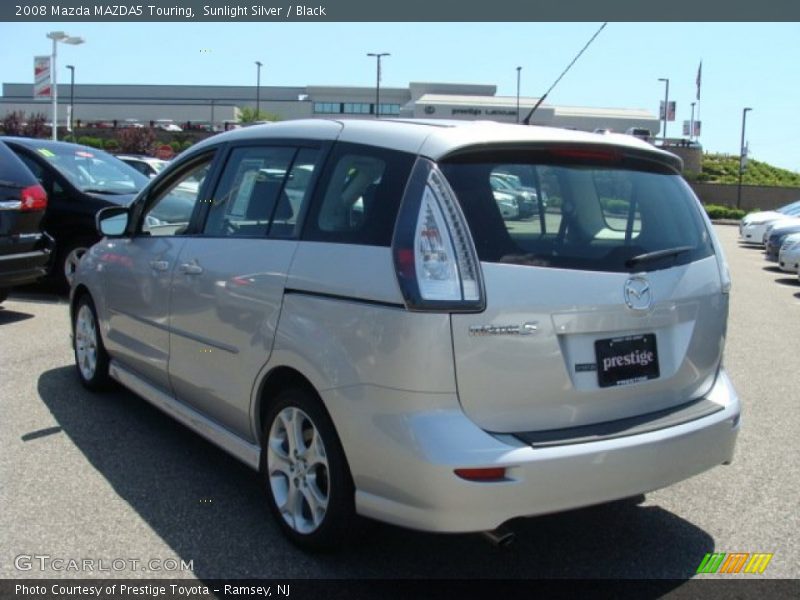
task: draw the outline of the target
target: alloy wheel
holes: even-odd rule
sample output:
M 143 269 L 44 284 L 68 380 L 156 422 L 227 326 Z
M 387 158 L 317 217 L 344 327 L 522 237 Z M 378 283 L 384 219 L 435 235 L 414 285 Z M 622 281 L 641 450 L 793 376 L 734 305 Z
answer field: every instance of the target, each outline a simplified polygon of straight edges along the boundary
M 288 406 L 276 415 L 269 432 L 267 454 L 268 479 L 271 493 L 282 518 L 291 529 L 302 534 L 308 534 L 317 530 L 323 522 L 327 513 L 330 496 L 330 481 L 328 460 L 324 441 L 316 425 L 306 413 L 297 407 Z

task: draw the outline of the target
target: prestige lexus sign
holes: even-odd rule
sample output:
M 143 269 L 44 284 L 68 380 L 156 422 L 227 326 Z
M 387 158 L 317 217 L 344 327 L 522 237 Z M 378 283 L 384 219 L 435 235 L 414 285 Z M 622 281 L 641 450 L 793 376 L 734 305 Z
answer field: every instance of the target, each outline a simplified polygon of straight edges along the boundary
M 516 116 L 518 112 L 514 109 L 498 109 L 490 108 L 486 109 L 474 108 L 451 108 L 451 115 L 460 115 L 479 116 L 483 115 L 490 116 L 496 116 L 500 115 L 505 116 Z

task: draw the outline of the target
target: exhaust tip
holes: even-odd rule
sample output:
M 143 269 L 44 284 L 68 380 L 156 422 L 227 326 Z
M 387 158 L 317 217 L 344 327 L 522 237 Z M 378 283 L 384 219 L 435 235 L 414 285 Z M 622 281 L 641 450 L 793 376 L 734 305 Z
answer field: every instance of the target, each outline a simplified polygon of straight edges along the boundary
M 485 531 L 480 533 L 489 543 L 498 548 L 506 548 L 512 545 L 516 540 L 516 533 L 506 528 L 502 527 L 491 531 Z

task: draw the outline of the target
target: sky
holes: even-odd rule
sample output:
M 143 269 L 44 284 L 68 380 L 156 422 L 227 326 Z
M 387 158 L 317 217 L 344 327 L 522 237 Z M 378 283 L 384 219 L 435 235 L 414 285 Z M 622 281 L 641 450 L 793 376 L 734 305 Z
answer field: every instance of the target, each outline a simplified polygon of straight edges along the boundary
M 46 32 L 60 30 L 87 40 L 81 46 L 58 45 L 59 82 L 68 81 L 67 63 L 75 66 L 76 83 L 109 84 L 255 85 L 257 60 L 262 62 L 261 86 L 347 85 L 372 87 L 375 83 L 375 59 L 366 57 L 367 52 L 390 52 L 382 63 L 382 87 L 406 87 L 411 81 L 490 84 L 497 86 L 497 95 L 516 96 L 516 66 L 521 66 L 521 96 L 538 97 L 546 91 L 599 27 L 599 23 L 244 23 L 0 23 L 0 83 L 33 83 L 33 56 L 52 52 Z M 698 65 L 703 62 L 701 96 L 696 111 L 702 123 L 701 143 L 706 151 L 738 155 L 744 106 L 754 109 L 747 115 L 746 135 L 751 157 L 800 173 L 800 76 L 800 23 L 610 23 L 548 96 L 547 104 L 590 107 L 643 108 L 656 115 L 666 90 L 661 78 L 670 79 L 669 98 L 677 103 L 676 121 L 668 123 L 667 136 L 680 136 L 683 120 L 688 120 L 695 100 Z

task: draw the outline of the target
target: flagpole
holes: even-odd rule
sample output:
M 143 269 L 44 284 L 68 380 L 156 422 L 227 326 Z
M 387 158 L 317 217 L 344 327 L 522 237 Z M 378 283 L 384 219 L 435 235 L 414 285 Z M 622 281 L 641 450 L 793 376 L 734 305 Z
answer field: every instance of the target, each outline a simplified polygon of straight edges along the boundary
M 697 78 L 696 82 L 697 86 L 696 96 L 697 106 L 697 111 L 696 122 L 702 123 L 700 110 L 701 108 L 701 96 L 702 70 L 702 58 L 699 64 Z M 694 134 L 694 124 L 692 124 L 692 134 Z M 701 126 L 701 133 L 702 131 L 702 124 Z

